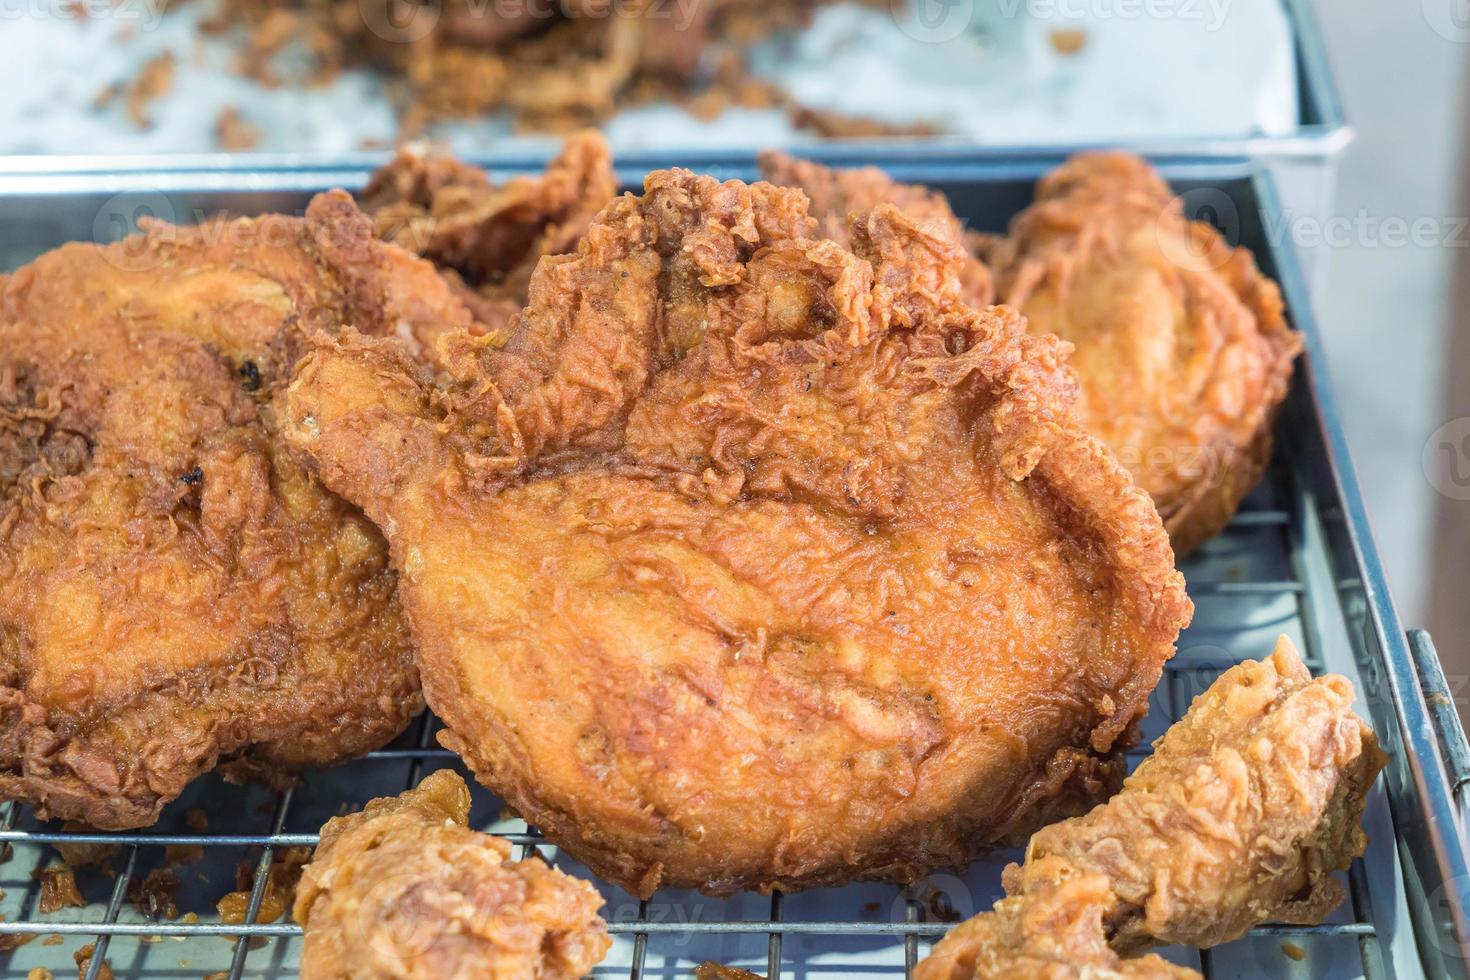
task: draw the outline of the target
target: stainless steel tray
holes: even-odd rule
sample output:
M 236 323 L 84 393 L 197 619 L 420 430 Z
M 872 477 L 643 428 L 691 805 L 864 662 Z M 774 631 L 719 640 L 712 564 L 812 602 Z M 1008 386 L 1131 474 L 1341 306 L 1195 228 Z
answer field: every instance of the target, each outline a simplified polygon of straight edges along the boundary
M 1153 700 L 1145 735 L 1155 737 L 1228 664 L 1265 655 L 1278 632 L 1292 636 L 1315 669 L 1347 673 L 1393 760 L 1368 806 L 1369 851 L 1346 875 L 1351 897 L 1326 926 L 1268 926 L 1212 951 L 1172 948 L 1165 954 L 1215 977 L 1466 977 L 1470 945 L 1465 796 L 1470 777 L 1463 737 L 1444 710 L 1443 678 L 1426 636 L 1406 638 L 1391 602 L 1325 377 L 1320 342 L 1295 261 L 1265 236 L 1280 209 L 1269 177 L 1249 165 L 1171 164 L 1164 169 L 1191 207 L 1211 215 L 1232 239 L 1254 249 L 1266 271 L 1280 281 L 1307 349 L 1280 420 L 1278 448 L 1269 476 L 1224 533 L 1184 566 L 1198 612 Z M 0 977 L 24 977 L 32 966 L 70 972 L 75 949 L 94 941 L 118 977 L 282 977 L 295 975 L 300 939 L 294 924 L 257 922 L 263 879 L 258 875 L 247 925 L 221 925 L 213 903 L 233 887 L 238 864 L 263 868 L 282 847 L 312 844 L 322 820 L 373 796 L 399 792 L 432 768 L 459 764 L 433 741 L 434 720 L 426 718 L 392 746 L 357 762 L 307 775 L 294 791 L 279 795 L 206 777 L 167 810 L 157 827 L 132 834 L 76 834 L 38 823 L 22 806 L 0 806 L 0 838 L 15 849 L 0 867 L 0 933 L 45 935 L 0 961 Z M 645 903 L 603 886 L 616 949 L 596 976 L 685 977 L 705 958 L 788 978 L 904 976 L 954 918 L 985 908 L 999 895 L 998 872 L 1014 854 L 997 854 L 960 873 L 939 873 L 908 889 L 872 884 L 768 898 L 750 894 L 720 901 L 685 892 L 661 892 Z M 360 186 L 366 172 L 262 170 L 246 174 L 194 172 L 16 176 L 0 180 L 0 266 L 10 267 L 66 240 L 115 237 L 141 212 L 187 221 L 212 212 L 300 211 L 311 192 L 333 185 Z M 936 160 L 893 166 L 898 176 L 941 186 L 973 227 L 997 231 L 1030 199 L 1037 163 Z M 114 873 L 78 872 L 89 907 L 40 915 L 34 871 L 53 861 L 57 841 L 115 843 Z M 199 845 L 204 860 L 181 868 L 180 911 L 198 913 L 199 922 L 150 920 L 126 899 L 130 885 L 164 863 L 167 845 Z M 477 788 L 473 819 L 580 876 L 587 872 L 519 822 L 498 820 L 499 802 Z M 183 815 L 193 807 L 209 814 L 208 831 L 191 830 Z M 750 159 L 715 167 L 726 176 L 752 176 Z M 101 954 L 86 977 L 99 976 Z

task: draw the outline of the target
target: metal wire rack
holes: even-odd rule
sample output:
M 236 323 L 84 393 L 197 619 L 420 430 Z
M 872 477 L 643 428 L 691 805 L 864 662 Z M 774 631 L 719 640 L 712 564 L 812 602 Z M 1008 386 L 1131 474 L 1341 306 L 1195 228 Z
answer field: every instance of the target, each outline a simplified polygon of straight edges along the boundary
M 1329 396 L 1315 376 L 1316 341 L 1299 272 L 1278 260 L 1263 230 L 1276 211 L 1269 187 L 1256 173 L 1178 168 L 1170 175 L 1226 189 L 1239 211 L 1241 239 L 1282 283 L 1310 349 L 1280 420 L 1277 456 L 1268 477 L 1227 529 L 1183 566 L 1197 613 L 1155 694 L 1135 759 L 1228 665 L 1265 656 L 1279 633 L 1290 635 L 1314 670 L 1348 674 L 1394 762 L 1373 792 L 1366 816 L 1370 850 L 1344 875 L 1349 897 L 1326 924 L 1312 927 L 1269 925 L 1211 951 L 1170 948 L 1163 955 L 1212 977 L 1413 977 L 1425 975 L 1426 963 L 1457 963 L 1464 976 L 1463 908 L 1451 898 L 1446 915 L 1426 913 L 1425 894 L 1465 874 L 1465 850 L 1445 843 L 1446 801 L 1470 782 L 1470 763 L 1414 733 L 1431 728 L 1412 663 L 1388 601 L 1349 472 L 1345 474 Z M 0 958 L 0 980 L 76 970 L 73 958 L 90 944 L 81 979 L 205 977 L 215 980 L 296 976 L 300 931 L 269 899 L 269 868 L 292 848 L 311 847 L 326 818 L 412 786 L 428 771 L 460 762 L 434 740 L 437 722 L 427 715 L 392 745 L 355 762 L 311 774 L 281 794 L 206 776 L 169 807 L 156 827 L 133 833 L 86 833 L 40 823 L 21 805 L 0 808 L 0 948 L 28 940 Z M 953 922 L 986 908 L 1000 895 L 999 871 L 1018 854 L 1001 852 L 959 873 L 937 873 L 907 888 L 870 884 L 767 897 L 747 893 L 720 901 L 689 892 L 661 892 L 644 902 L 601 884 L 615 946 L 596 977 L 683 978 L 705 959 L 788 980 L 911 976 L 915 964 Z M 891 167 L 900 178 L 941 183 L 974 226 L 995 230 L 1029 198 L 1030 182 L 1045 164 L 911 171 Z M 151 175 L 134 183 L 179 194 L 180 206 L 290 211 L 321 185 L 360 183 L 361 174 L 263 174 L 253 175 L 248 192 L 196 185 L 196 177 Z M 86 234 L 100 202 L 48 177 L 33 194 L 0 186 L 0 205 L 35 224 L 38 242 L 6 242 L 8 258 Z M 106 862 L 76 870 L 85 906 L 42 913 L 40 871 L 58 860 L 57 846 L 111 848 Z M 518 843 L 522 860 L 536 856 L 589 880 L 591 874 L 523 823 L 503 816 L 501 803 L 477 787 L 472 823 Z M 140 909 L 139 888 L 166 868 L 177 876 L 177 919 Z M 242 922 L 221 922 L 215 902 L 244 884 L 249 889 Z M 749 176 L 751 160 L 726 169 L 730 176 Z
M 211 777 L 166 814 L 158 829 L 127 833 L 82 833 L 37 824 L 18 804 L 7 804 L 0 819 L 0 839 L 14 850 L 0 871 L 5 917 L 0 933 L 47 938 L 18 948 L 3 976 L 23 976 L 35 965 L 54 969 L 83 943 L 95 944 L 84 980 L 102 977 L 105 961 L 117 977 L 194 975 L 227 978 L 293 976 L 299 928 L 288 921 L 261 919 L 270 865 L 286 848 L 314 846 L 324 804 L 337 800 L 355 807 L 372 795 L 402 791 L 433 769 L 457 764 L 457 758 L 433 742 L 436 720 L 426 714 L 400 741 L 357 762 L 308 777 L 301 787 L 271 796 L 258 789 L 233 787 Z M 962 876 L 938 875 L 901 891 L 874 885 L 768 898 L 744 895 L 723 902 L 682 892 L 636 903 L 609 889 L 609 925 L 618 945 L 598 975 L 683 976 L 705 957 L 739 963 L 771 977 L 908 976 L 925 949 L 957 917 L 987 907 L 998 895 L 999 860 L 989 860 Z M 1322 632 L 1312 608 L 1318 587 L 1308 567 L 1305 500 L 1291 489 L 1290 474 L 1278 468 L 1276 478 L 1186 570 L 1199 611 L 1153 700 L 1147 734 L 1151 739 L 1224 669 L 1243 658 L 1263 656 L 1279 631 L 1295 637 L 1315 673 L 1328 669 Z M 1317 965 L 1344 963 L 1368 979 L 1389 976 L 1375 923 L 1373 892 L 1361 861 L 1347 875 L 1350 899 L 1336 920 L 1321 926 L 1265 926 L 1238 943 L 1212 951 L 1170 950 L 1168 956 L 1209 974 L 1232 975 L 1242 960 L 1257 964 L 1252 973 L 1276 972 L 1304 954 Z M 33 872 L 53 861 L 55 844 L 117 848 L 106 866 L 76 871 L 84 889 L 106 899 L 89 909 L 39 913 L 41 886 Z M 196 879 L 179 891 L 178 908 L 197 913 L 200 921 L 149 917 L 128 898 L 149 870 L 166 865 L 168 848 L 197 848 L 193 864 L 175 865 L 175 874 Z M 501 812 L 498 801 L 480 795 L 474 812 L 481 825 L 574 874 L 588 875 L 527 826 L 483 817 Z M 213 902 L 236 886 L 232 863 L 254 871 L 244 923 L 221 923 Z M 203 805 L 211 830 L 191 831 L 180 815 Z M 1147 743 L 1131 753 L 1138 760 L 1148 753 Z

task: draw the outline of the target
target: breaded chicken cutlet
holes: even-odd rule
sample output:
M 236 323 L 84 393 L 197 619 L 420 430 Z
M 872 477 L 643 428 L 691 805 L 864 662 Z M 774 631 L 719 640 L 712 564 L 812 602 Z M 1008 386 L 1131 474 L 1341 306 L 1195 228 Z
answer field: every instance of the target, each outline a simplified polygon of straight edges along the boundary
M 1278 286 L 1260 273 L 1248 250 L 1231 247 L 1215 227 L 1187 218 L 1181 202 L 1147 162 L 1125 153 L 1081 154 L 1038 182 L 1036 202 L 1012 222 L 1009 234 L 985 254 L 996 277 L 998 300 L 1023 310 L 1034 330 L 1051 332 L 1075 346 L 1071 361 L 1082 383 L 1079 409 L 1090 430 L 1106 443 L 1152 497 L 1181 556 L 1222 530 L 1264 472 L 1271 454 L 1273 422 L 1288 386 L 1301 338 L 1286 325 Z
M 78 820 L 105 830 L 145 826 L 195 777 L 223 764 L 228 774 L 287 774 L 366 752 L 395 736 L 421 705 L 410 640 L 382 536 L 356 508 L 323 488 L 278 442 L 278 400 L 308 334 L 352 326 L 370 334 L 405 332 L 427 342 L 440 329 L 469 327 L 470 317 L 427 263 L 374 240 L 371 223 L 341 191 L 316 197 L 303 218 L 272 216 L 177 228 L 156 222 L 122 243 L 65 245 L 0 281 L 0 796 L 32 804 L 40 816 Z
M 445 369 L 432 381 L 396 342 L 324 335 L 301 365 L 286 401 L 288 438 L 324 479 L 386 530 L 418 649 L 429 701 L 449 728 L 441 738 L 526 819 L 602 876 L 643 897 L 662 887 L 787 889 L 870 878 L 913 879 L 1103 799 L 1122 777 L 1120 758 L 1191 608 L 1153 505 L 1069 412 L 1074 388 L 1054 339 L 1030 335 L 1013 312 L 975 312 L 962 298 L 962 249 L 887 205 L 852 223 L 851 250 L 817 237 L 801 191 L 664 170 L 602 212 L 573 255 L 543 258 L 503 348 L 467 334 L 445 339 Z

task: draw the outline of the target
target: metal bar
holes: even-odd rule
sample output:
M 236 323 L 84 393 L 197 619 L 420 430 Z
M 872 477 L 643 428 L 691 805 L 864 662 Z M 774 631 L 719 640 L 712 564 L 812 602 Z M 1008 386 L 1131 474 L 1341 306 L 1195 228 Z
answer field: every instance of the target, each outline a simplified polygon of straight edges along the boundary
M 1189 581 L 1187 585 L 1187 591 L 1191 596 L 1212 595 L 1253 595 L 1300 594 L 1305 591 L 1305 587 L 1301 582 L 1287 581 L 1263 581 L 1255 582 L 1245 581 L 1197 582 Z
M 111 894 L 105 920 L 106 924 L 115 925 L 126 897 L 126 890 L 135 872 L 137 855 L 137 848 L 130 848 L 123 870 L 118 876 Z M 84 980 L 98 980 L 110 943 L 111 934 L 98 931 Z
M 245 925 L 255 924 L 266 889 L 269 884 L 270 872 L 276 847 L 267 843 L 258 863 L 245 918 Z M 227 980 L 240 980 L 243 973 L 245 960 L 250 951 L 250 944 L 253 934 L 242 934 L 236 940 Z M 271 828 L 273 834 L 279 834 L 284 823 L 293 797 L 293 789 L 288 787 L 279 797 Z
M 1287 512 L 1283 510 L 1261 510 L 1259 511 L 1244 511 L 1236 513 L 1227 526 L 1227 529 L 1236 528 L 1254 528 L 1266 526 L 1275 526 L 1287 524 L 1290 518 Z
M 911 980 L 918 963 L 918 937 L 916 933 L 909 932 L 904 935 L 905 978 Z M 911 926 L 920 924 L 920 907 L 913 897 L 912 886 L 904 890 L 906 925 Z
M 767 980 L 781 980 L 782 934 L 778 931 L 773 931 L 770 935 L 768 942 L 768 953 Z M 770 923 L 775 924 L 780 923 L 782 918 L 782 892 L 774 891 L 771 896 L 770 913 Z
M 379 758 L 408 758 L 410 763 L 405 786 L 405 791 L 412 789 L 418 782 L 422 772 L 423 762 L 431 750 L 429 744 L 435 717 L 426 709 L 420 716 L 418 723 L 418 731 L 415 738 L 416 747 L 414 749 L 397 751 L 389 750 L 389 754 L 377 756 Z M 441 749 L 444 755 L 454 758 L 454 754 Z
M 632 924 L 634 928 L 634 946 L 630 971 L 630 980 L 641 980 L 644 973 L 648 935 L 650 931 L 676 931 L 672 929 L 664 930 L 649 929 L 655 924 L 647 921 L 648 907 L 647 899 L 639 902 L 638 921 Z M 613 933 L 627 931 L 620 928 L 615 928 L 610 922 L 609 931 Z M 669 925 L 663 922 L 658 925 Z M 763 924 L 768 928 L 770 923 Z
M 1438 733 L 1452 789 L 1459 798 L 1470 785 L 1470 749 L 1457 709 L 1455 699 L 1441 665 L 1431 637 L 1425 630 L 1409 630 L 1408 639 L 1420 675 L 1426 701 Z M 1462 816 L 1464 802 L 1461 798 Z
M 1374 922 L 1371 894 L 1366 881 L 1361 860 L 1356 860 L 1350 867 L 1348 871 L 1350 899 L 1355 919 L 1360 922 Z M 1379 980 L 1384 974 L 1382 953 L 1376 933 L 1360 936 L 1358 941 L 1360 957 L 1364 971 L 1364 980 Z
M 608 933 L 641 936 L 694 932 L 710 934 L 757 935 L 775 931 L 782 935 L 895 936 L 939 937 L 950 927 L 945 922 L 784 921 L 779 923 L 762 920 L 693 923 L 640 920 L 632 922 L 608 922 Z M 187 925 L 156 923 L 104 923 L 19 921 L 0 923 L 0 934 L 27 934 L 54 933 L 69 935 L 99 934 L 133 936 L 299 936 L 302 928 L 294 924 L 262 924 L 229 925 L 220 923 L 202 923 Z M 1319 925 L 1266 925 L 1253 928 L 1247 935 L 1255 937 L 1357 936 L 1377 934 L 1370 923 L 1339 923 Z M 646 903 L 642 904 L 640 915 L 646 914 Z

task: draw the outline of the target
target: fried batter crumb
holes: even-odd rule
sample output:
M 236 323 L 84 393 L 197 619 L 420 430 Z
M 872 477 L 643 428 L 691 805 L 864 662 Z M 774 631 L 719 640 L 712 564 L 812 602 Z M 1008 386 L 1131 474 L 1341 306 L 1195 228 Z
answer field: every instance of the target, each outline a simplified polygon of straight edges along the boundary
M 1080 52 L 1087 42 L 1087 32 L 1079 29 L 1053 29 L 1049 35 L 1050 43 L 1054 51 L 1066 57 Z
M 166 50 L 144 64 L 138 75 L 128 87 L 126 104 L 128 117 L 137 128 L 144 130 L 151 129 L 154 123 L 150 111 L 152 103 L 168 94 L 172 90 L 175 79 L 176 59 L 171 51 Z
M 253 149 L 259 144 L 262 136 L 261 128 L 247 121 L 236 106 L 224 106 L 218 115 L 215 126 L 215 140 L 220 149 L 237 152 Z
M 78 967 L 78 980 L 85 980 L 95 951 L 95 943 L 89 943 L 76 951 L 74 959 Z M 97 974 L 97 980 L 116 980 L 108 959 L 104 958 L 101 966 Z
M 0 952 L 10 952 L 32 942 L 36 938 L 35 934 L 17 933 L 0 935 Z M 0 916 L 0 921 L 4 920 L 4 916 Z
M 33 875 L 40 884 L 39 911 L 43 914 L 48 914 L 67 907 L 85 907 L 87 903 L 78 888 L 72 868 L 67 865 L 49 867 L 38 871 Z
M 303 868 L 312 859 L 312 849 L 308 847 L 289 847 L 275 855 L 268 871 L 267 881 L 256 917 L 254 921 L 258 923 L 274 923 L 292 906 L 296 888 Z M 255 877 L 255 865 L 243 861 L 236 874 L 237 890 L 224 895 L 216 904 L 222 923 L 228 925 L 245 924 Z
M 161 919 L 174 920 L 178 918 L 176 898 L 181 882 L 172 871 L 164 868 L 154 868 L 141 880 L 133 881 L 128 890 L 128 897 L 143 915 L 155 920 Z
M 26 980 L 54 980 L 52 972 L 46 968 L 40 967 L 34 967 L 28 971 Z

